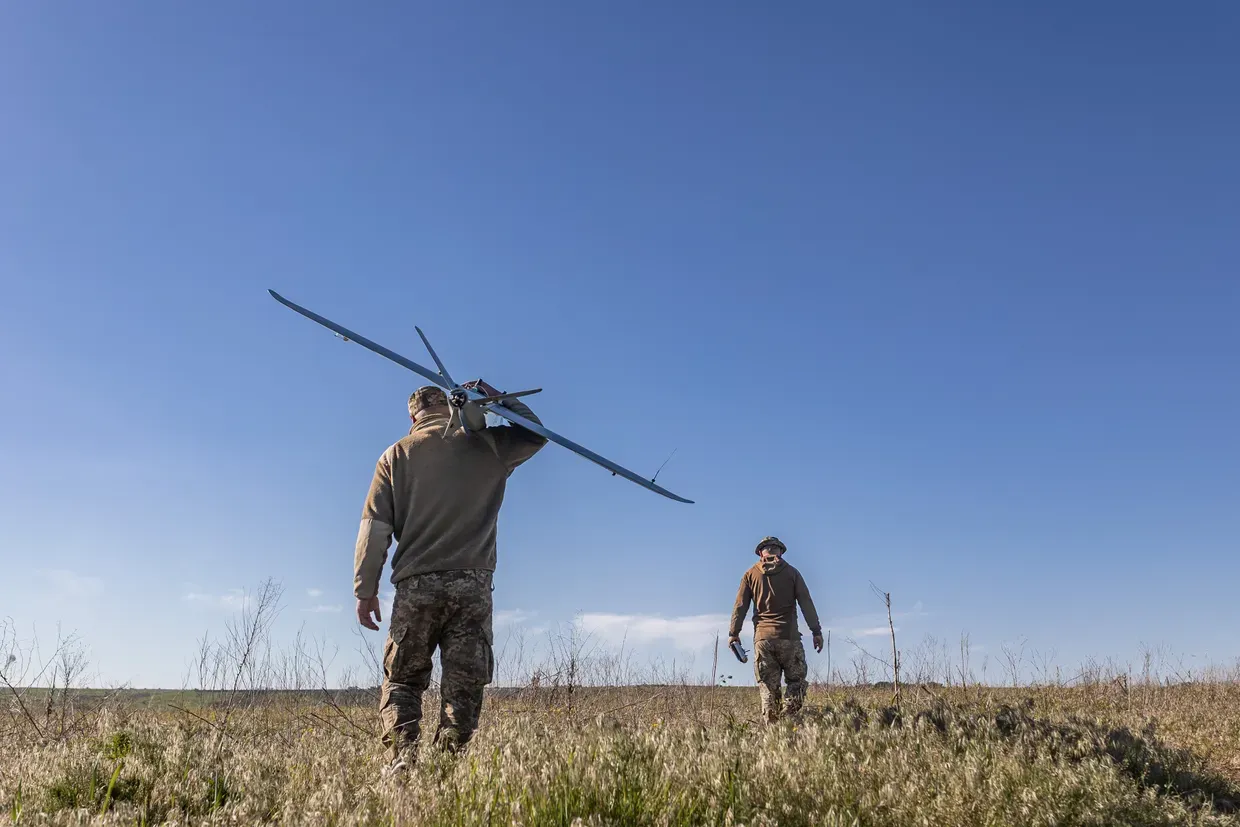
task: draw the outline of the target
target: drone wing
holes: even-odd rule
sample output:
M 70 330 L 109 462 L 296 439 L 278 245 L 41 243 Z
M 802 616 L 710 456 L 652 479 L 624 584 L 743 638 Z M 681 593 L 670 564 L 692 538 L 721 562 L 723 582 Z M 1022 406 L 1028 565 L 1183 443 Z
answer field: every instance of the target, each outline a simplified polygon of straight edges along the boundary
M 611 461 L 525 417 L 518 414 L 498 403 L 484 404 L 479 400 L 475 400 L 486 410 L 544 437 L 633 482 L 670 499 L 684 503 L 694 502 L 679 496 Z
M 472 389 L 467 389 L 471 401 L 492 413 L 542 436 L 633 482 L 670 499 L 684 503 L 694 502 L 683 498 L 581 446 L 514 412 L 497 402 L 486 403 L 486 396 Z M 422 376 L 431 382 L 447 390 L 454 389 L 448 382 L 446 374 L 441 375 L 284 298 L 273 290 L 268 289 L 271 296 L 285 306 L 348 339 Z M 535 392 L 530 391 L 505 395 L 509 398 Z M 439 365 L 438 356 L 431 350 L 432 356 Z
M 422 376 L 431 382 L 447 390 L 451 390 L 452 386 L 446 382 L 446 374 L 443 376 L 353 332 L 319 315 L 284 298 L 273 290 L 268 290 L 273 298 L 296 312 L 390 360 Z

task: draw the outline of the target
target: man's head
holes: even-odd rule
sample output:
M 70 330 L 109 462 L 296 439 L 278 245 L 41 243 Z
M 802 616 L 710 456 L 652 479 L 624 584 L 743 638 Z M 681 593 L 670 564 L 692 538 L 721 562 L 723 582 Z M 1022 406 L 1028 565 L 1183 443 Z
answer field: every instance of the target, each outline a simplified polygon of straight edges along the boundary
M 781 559 L 787 548 L 778 538 L 769 536 L 759 542 L 754 552 L 765 562 Z
M 409 398 L 408 407 L 411 420 L 416 424 L 420 419 L 433 415 L 447 415 L 451 413 L 446 393 L 439 387 L 431 385 L 418 388 Z

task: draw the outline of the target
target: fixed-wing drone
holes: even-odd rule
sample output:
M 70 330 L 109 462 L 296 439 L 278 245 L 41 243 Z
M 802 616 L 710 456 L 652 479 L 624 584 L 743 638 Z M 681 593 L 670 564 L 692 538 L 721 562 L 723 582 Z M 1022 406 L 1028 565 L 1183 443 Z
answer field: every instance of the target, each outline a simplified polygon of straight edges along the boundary
M 488 396 L 474 389 L 455 382 L 421 330 L 415 327 L 438 369 L 437 373 L 284 298 L 273 290 L 268 290 L 272 297 L 285 306 L 331 330 L 346 341 L 352 341 L 418 374 L 446 391 L 456 420 L 468 431 L 463 413 L 466 406 L 471 404 L 542 436 L 635 483 L 675 501 L 689 503 L 694 502 L 681 497 L 657 485 L 654 478 L 648 480 L 527 418 L 506 407 L 502 401 L 536 393 L 541 389 L 514 392 Z

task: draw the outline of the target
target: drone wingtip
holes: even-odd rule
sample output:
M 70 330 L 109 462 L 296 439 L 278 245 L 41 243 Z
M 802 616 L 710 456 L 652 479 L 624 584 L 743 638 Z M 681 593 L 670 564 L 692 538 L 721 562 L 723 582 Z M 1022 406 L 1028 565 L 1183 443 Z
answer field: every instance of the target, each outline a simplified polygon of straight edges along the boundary
M 660 494 L 674 501 L 687 504 L 694 504 L 694 501 L 677 495 L 670 491 L 659 486 L 652 480 L 651 483 L 651 488 Z

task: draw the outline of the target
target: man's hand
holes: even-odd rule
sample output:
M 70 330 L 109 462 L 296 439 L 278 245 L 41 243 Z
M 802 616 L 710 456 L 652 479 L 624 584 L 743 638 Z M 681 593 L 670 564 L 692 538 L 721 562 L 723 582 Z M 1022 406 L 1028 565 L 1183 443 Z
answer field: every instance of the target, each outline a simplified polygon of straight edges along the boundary
M 821 652 L 824 645 L 824 639 L 821 632 L 814 632 L 812 635 L 813 646 L 816 652 Z
M 463 388 L 476 390 L 490 396 L 498 396 L 501 392 L 482 379 L 478 379 L 462 384 Z
M 372 630 L 379 630 L 377 622 L 382 620 L 380 610 L 380 603 L 378 597 L 377 596 L 364 599 L 359 598 L 357 601 L 356 611 L 358 620 L 361 625 Z M 370 619 L 372 614 L 374 619 Z
M 740 641 L 739 635 L 734 635 L 729 637 L 728 642 L 729 646 L 735 643 L 739 643 Z

